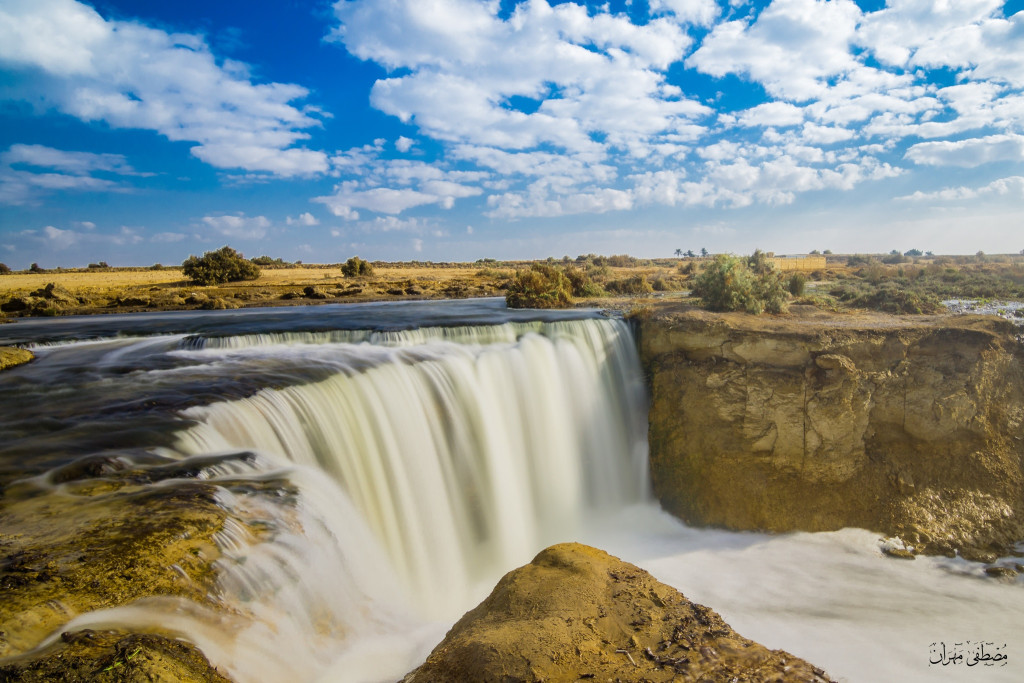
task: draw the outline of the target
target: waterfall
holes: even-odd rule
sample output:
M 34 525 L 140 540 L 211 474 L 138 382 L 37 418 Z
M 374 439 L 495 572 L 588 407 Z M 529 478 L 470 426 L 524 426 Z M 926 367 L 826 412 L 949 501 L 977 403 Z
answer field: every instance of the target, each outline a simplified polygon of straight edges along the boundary
M 502 572 L 523 563 L 547 544 L 572 539 L 585 518 L 614 511 L 647 499 L 645 395 L 637 355 L 628 325 L 617 320 L 579 320 L 548 323 L 518 323 L 472 328 L 431 328 L 382 334 L 338 333 L 259 335 L 184 342 L 182 353 L 210 362 L 236 354 L 287 356 L 336 364 L 330 377 L 302 384 L 264 389 L 249 397 L 191 408 L 182 415 L 195 424 L 180 434 L 175 448 L 182 456 L 253 449 L 277 464 L 326 471 L 379 543 L 422 614 L 438 618 L 458 617 Z

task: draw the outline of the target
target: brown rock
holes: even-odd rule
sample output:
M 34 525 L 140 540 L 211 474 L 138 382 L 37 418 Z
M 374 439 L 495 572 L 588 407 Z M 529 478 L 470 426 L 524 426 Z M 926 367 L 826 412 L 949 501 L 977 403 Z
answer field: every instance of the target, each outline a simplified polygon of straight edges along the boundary
M 28 350 L 15 347 L 0 347 L 0 371 L 29 362 L 35 358 L 34 354 Z
M 646 572 L 594 548 L 572 543 L 554 546 L 540 553 L 530 564 L 513 571 L 502 578 L 489 597 L 462 618 L 432 652 L 425 663 L 405 677 L 404 683 L 518 681 L 568 682 L 580 679 L 636 681 L 828 681 L 822 670 L 783 651 L 766 648 L 735 633 L 714 611 L 686 599 L 680 592 L 655 580 Z
M 108 631 L 85 630 L 64 633 L 59 641 L 41 651 L 27 656 L 12 658 L 0 667 L 0 680 L 27 683 L 51 681 L 156 681 L 167 683 L 229 683 L 229 679 L 219 673 L 193 645 L 180 640 L 152 634 L 130 634 Z
M 854 526 L 903 537 L 923 553 L 943 553 L 1003 550 L 1024 536 L 1024 356 L 1012 324 L 992 317 L 842 315 L 805 311 L 787 316 L 716 314 L 681 306 L 665 307 L 640 323 L 641 353 L 651 385 L 650 436 L 652 478 L 656 493 L 666 508 L 689 523 L 740 529 L 822 531 Z

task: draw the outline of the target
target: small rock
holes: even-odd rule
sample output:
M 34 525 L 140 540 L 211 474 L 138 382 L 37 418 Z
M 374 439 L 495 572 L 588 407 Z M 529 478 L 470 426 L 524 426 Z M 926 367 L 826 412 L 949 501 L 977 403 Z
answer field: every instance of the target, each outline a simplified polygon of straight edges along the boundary
M 989 576 L 997 578 L 1013 578 L 1017 576 L 1018 572 L 1013 567 L 998 565 L 994 565 L 985 568 L 985 573 Z

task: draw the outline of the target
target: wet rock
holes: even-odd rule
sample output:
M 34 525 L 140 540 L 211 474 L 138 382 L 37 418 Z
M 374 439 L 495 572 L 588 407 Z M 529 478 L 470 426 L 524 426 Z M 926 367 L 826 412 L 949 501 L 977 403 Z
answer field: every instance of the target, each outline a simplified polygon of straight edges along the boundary
M 502 578 L 489 597 L 459 621 L 419 668 L 405 676 L 404 683 L 489 681 L 554 682 L 588 679 L 604 681 L 828 681 L 824 671 L 781 650 L 770 650 L 737 634 L 712 610 L 687 600 L 680 592 L 655 580 L 646 572 L 594 548 L 572 543 L 554 546 L 540 553 L 530 564 L 513 571 Z
M 229 679 L 219 673 L 193 645 L 184 641 L 152 634 L 128 634 L 112 631 L 83 630 L 63 633 L 60 640 L 41 651 L 9 660 L 0 666 L 0 680 L 27 683 L 58 681 L 153 681 L 192 683 L 228 683 Z
M 1007 566 L 996 565 L 985 568 L 985 573 L 989 576 L 997 578 L 1006 578 L 1011 579 L 1016 577 L 1018 573 L 1014 568 Z
M 23 364 L 27 363 L 35 358 L 34 354 L 29 350 L 13 347 L 0 347 L 0 371 Z

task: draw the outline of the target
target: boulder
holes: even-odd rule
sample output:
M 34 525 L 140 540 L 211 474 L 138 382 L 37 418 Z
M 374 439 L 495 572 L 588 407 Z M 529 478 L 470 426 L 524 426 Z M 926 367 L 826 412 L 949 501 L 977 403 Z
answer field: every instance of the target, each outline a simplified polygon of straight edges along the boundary
M 676 590 L 657 581 L 646 572 L 600 550 L 570 542 L 543 550 L 531 563 L 504 576 L 487 599 L 460 619 L 422 665 L 404 677 L 404 683 L 479 682 L 508 681 L 557 683 L 581 680 L 617 681 L 829 681 L 823 670 L 782 650 L 770 650 L 736 633 L 713 610 L 690 601 Z
M 11 347 L 0 347 L 0 371 L 29 362 L 35 358 L 34 354 L 26 349 Z

